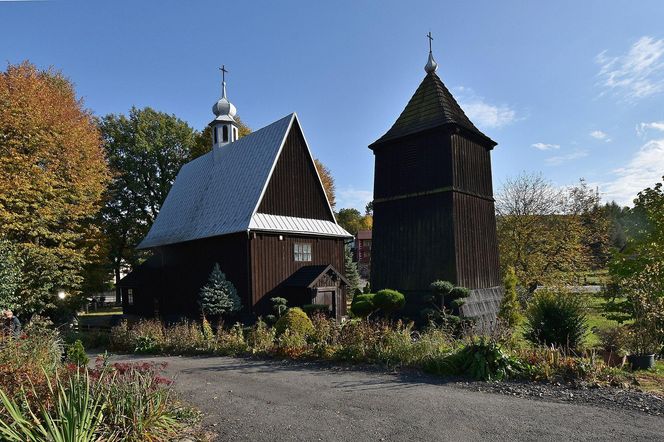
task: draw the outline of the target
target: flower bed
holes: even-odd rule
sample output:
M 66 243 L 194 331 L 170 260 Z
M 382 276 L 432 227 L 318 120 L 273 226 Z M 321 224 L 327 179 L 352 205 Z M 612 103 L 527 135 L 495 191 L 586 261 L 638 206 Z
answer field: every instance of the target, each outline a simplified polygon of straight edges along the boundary
M 58 337 L 56 332 L 44 330 L 39 333 L 25 335 L 18 339 L 1 340 L 0 367 L 0 439 L 9 441 L 48 440 L 106 441 L 111 440 L 134 441 L 167 441 L 177 437 L 196 421 L 198 413 L 178 400 L 170 388 L 172 381 L 162 375 L 165 366 L 146 363 L 110 364 L 104 357 L 98 358 L 93 369 L 71 362 L 63 363 L 60 358 Z
M 112 331 L 111 340 L 114 350 L 139 353 L 240 355 L 257 355 L 295 359 L 318 359 L 366 364 L 381 364 L 391 368 L 410 367 L 445 376 L 453 375 L 485 380 L 497 380 L 513 378 L 541 381 L 580 381 L 605 384 L 621 385 L 633 379 L 629 372 L 609 366 L 591 351 L 574 351 L 553 347 L 518 344 L 510 336 L 497 333 L 483 337 L 469 333 L 462 337 L 456 337 L 445 329 L 433 326 L 420 331 L 414 330 L 412 325 L 399 322 L 357 320 L 348 321 L 342 325 L 321 315 L 311 317 L 312 327 L 300 327 L 296 330 L 273 328 L 261 321 L 251 327 L 244 328 L 237 324 L 230 328 L 219 327 L 216 332 L 204 330 L 206 326 L 188 322 L 168 327 L 155 320 L 142 321 L 132 327 L 122 323 Z

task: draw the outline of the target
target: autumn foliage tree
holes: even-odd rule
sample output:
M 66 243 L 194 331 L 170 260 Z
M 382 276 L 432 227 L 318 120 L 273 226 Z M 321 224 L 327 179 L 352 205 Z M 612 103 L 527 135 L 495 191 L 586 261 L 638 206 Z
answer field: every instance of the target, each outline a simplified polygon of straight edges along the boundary
M 20 266 L 20 282 L 17 286 L 20 314 L 40 312 L 53 306 L 55 290 L 62 289 L 74 293 L 79 291 L 83 279 L 82 270 L 94 248 L 95 227 L 92 221 L 99 208 L 103 191 L 109 178 L 99 132 L 91 114 L 77 97 L 72 83 L 60 73 L 51 69 L 42 71 L 28 61 L 18 65 L 10 65 L 0 75 L 0 239 L 11 242 Z
M 582 179 L 578 185 L 567 188 L 557 188 L 539 175 L 524 174 L 512 179 L 507 180 L 496 198 L 497 224 L 501 265 L 514 267 L 517 279 L 532 292 L 539 285 L 570 283 L 582 272 L 592 268 L 596 256 L 603 256 L 603 252 L 599 252 L 607 247 L 609 239 L 609 225 L 604 219 L 599 203 L 599 196 Z
M 327 197 L 331 207 L 334 210 L 336 203 L 336 191 L 334 179 L 332 175 L 330 170 L 319 160 L 315 158 L 314 162 L 324 188 Z

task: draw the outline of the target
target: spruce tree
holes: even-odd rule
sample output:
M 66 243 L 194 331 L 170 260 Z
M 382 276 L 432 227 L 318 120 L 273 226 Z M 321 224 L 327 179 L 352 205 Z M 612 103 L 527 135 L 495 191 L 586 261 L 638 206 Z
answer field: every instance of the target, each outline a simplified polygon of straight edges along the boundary
M 204 315 L 221 315 L 238 312 L 242 307 L 241 301 L 233 284 L 227 280 L 225 274 L 222 272 L 218 263 L 216 263 L 209 277 L 208 282 L 200 291 L 199 296 L 199 304 Z
M 352 257 L 352 253 L 349 247 L 345 248 L 344 264 L 345 268 L 344 271 L 345 275 L 349 282 L 349 294 L 352 302 L 352 297 L 359 288 L 360 286 L 360 278 L 357 266 L 357 263 L 353 262 Z

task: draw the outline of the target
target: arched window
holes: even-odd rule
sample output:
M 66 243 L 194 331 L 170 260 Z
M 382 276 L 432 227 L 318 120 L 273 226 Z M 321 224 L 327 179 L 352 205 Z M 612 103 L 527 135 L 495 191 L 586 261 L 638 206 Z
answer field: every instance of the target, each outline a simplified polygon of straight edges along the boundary
M 218 142 L 218 132 L 217 127 L 214 127 L 213 132 L 213 144 L 217 144 Z
M 228 142 L 228 126 L 224 125 L 222 129 L 222 139 L 224 143 L 227 142 Z

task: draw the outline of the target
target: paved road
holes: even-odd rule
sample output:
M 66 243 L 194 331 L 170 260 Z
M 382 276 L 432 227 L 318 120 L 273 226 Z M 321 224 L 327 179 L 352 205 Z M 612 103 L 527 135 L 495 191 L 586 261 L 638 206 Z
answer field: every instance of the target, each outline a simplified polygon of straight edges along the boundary
M 206 415 L 204 423 L 220 434 L 219 440 L 266 441 L 296 440 L 301 441 L 379 441 L 434 440 L 442 441 L 527 440 L 546 441 L 593 440 L 664 441 L 664 418 L 641 413 L 588 406 L 509 397 L 504 395 L 472 391 L 450 384 L 441 384 L 433 378 L 337 368 L 326 368 L 316 364 L 297 364 L 275 361 L 259 361 L 221 357 L 157 357 L 150 360 L 169 362 L 168 373 L 176 378 L 176 387 L 184 397 L 202 409 Z

